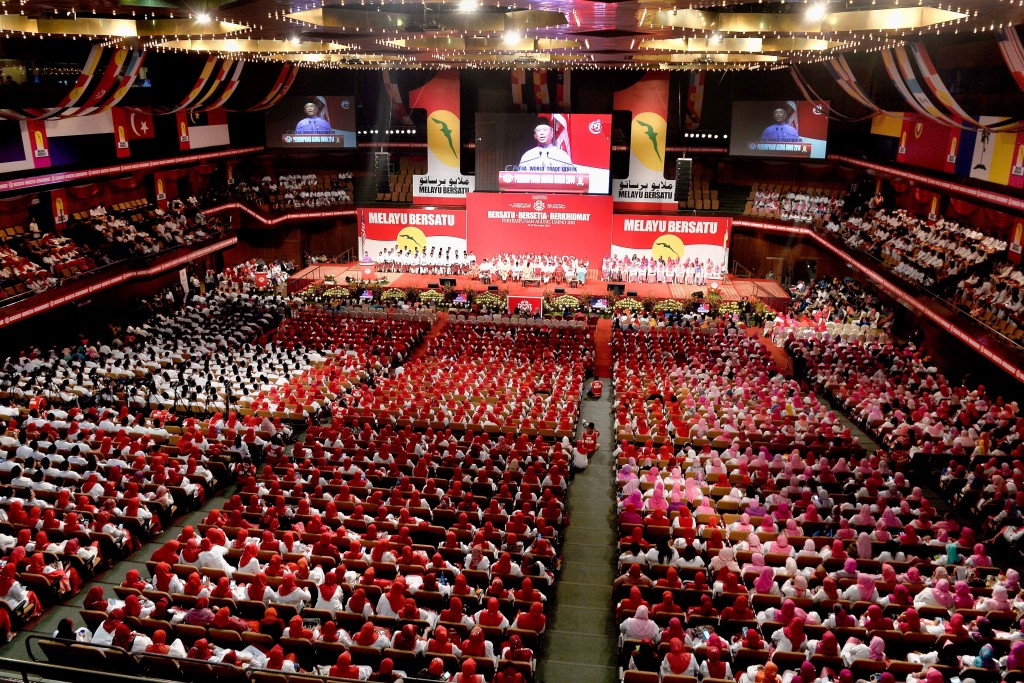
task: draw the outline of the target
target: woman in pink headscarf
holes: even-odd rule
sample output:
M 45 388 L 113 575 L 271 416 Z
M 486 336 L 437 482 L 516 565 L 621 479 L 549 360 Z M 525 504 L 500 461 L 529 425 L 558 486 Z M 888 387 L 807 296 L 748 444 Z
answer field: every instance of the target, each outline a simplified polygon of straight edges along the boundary
M 997 584 L 992 588 L 992 597 L 984 600 L 981 605 L 981 609 L 992 611 L 1010 611 L 1014 608 L 1009 598 L 1007 589 L 1005 585 Z
M 632 640 L 642 640 L 647 638 L 654 639 L 661 630 L 658 626 L 649 616 L 649 611 L 646 606 L 642 605 L 636 609 L 635 615 L 624 620 L 620 626 L 620 633 L 622 638 Z
M 974 545 L 973 553 L 966 561 L 967 566 L 982 567 L 987 567 L 992 566 L 992 561 L 986 553 L 984 544 L 978 543 Z
M 952 609 L 954 603 L 952 595 L 949 588 L 949 583 L 947 579 L 939 579 L 934 586 L 922 589 L 915 597 L 914 604 L 916 608 L 927 607 L 942 607 L 948 609 Z
M 745 550 L 754 553 L 764 553 L 764 548 L 759 536 L 755 533 L 750 533 L 745 542 L 745 548 L 740 548 L 741 550 Z
M 872 559 L 874 555 L 872 546 L 872 542 L 869 534 L 865 532 L 861 532 L 858 537 L 856 542 L 857 556 L 860 559 L 868 560 Z
M 794 547 L 790 544 L 787 536 L 785 532 L 778 534 L 775 540 L 768 544 L 768 554 L 780 554 L 792 557 L 796 552 Z
M 760 573 L 753 583 L 753 592 L 758 594 L 775 595 L 781 595 L 781 591 L 774 579 L 774 570 L 770 567 L 765 566 L 761 568 Z
M 665 512 L 668 508 L 668 502 L 666 498 L 663 484 L 659 481 L 654 487 L 651 497 L 646 502 L 646 509 L 650 511 L 659 510 Z
M 853 517 L 851 521 L 853 524 L 863 526 L 875 526 L 875 520 L 870 511 L 870 506 L 866 504 L 862 505 L 858 514 Z
M 729 532 L 736 531 L 749 534 L 754 531 L 754 527 L 750 522 L 750 515 L 746 513 L 741 514 L 739 519 L 728 527 Z
M 970 587 L 966 581 L 957 581 L 954 585 L 953 605 L 958 609 L 973 609 L 976 601 L 974 596 L 970 593 Z
M 878 594 L 873 577 L 867 574 L 861 573 L 857 575 L 857 583 L 847 589 L 844 593 L 844 599 L 854 602 L 860 601 L 875 602 L 878 600 Z

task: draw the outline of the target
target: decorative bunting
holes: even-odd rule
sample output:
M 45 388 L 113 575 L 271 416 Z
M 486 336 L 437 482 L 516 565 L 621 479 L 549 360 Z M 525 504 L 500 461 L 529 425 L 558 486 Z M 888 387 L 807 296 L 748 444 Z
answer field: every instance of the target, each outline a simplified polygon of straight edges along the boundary
M 920 115 L 946 126 L 959 127 L 959 123 L 946 116 L 930 101 L 918 82 L 909 62 L 905 49 L 901 46 L 895 50 L 883 50 L 881 54 L 887 72 L 893 84 L 907 103 L 912 108 Z
M 139 51 L 133 51 L 126 65 L 123 70 L 124 72 L 117 87 L 110 95 L 104 103 L 98 107 L 94 113 L 100 113 L 110 110 L 118 104 L 125 96 L 133 85 L 139 74 L 145 58 L 145 52 Z
M 511 84 L 513 112 L 520 113 L 524 113 L 524 102 L 523 91 L 526 85 L 527 76 L 525 69 L 513 69 L 511 73 Z
M 1006 64 L 1019 88 L 1024 92 L 1024 50 L 1015 27 L 1011 25 L 997 30 L 997 43 Z
M 288 92 L 294 82 L 299 70 L 297 66 L 293 66 L 286 79 L 276 94 L 274 94 L 265 106 L 257 107 L 248 109 L 248 111 L 256 111 L 270 108 L 277 104 Z
M 689 72 L 689 80 L 687 94 L 687 101 L 685 123 L 686 130 L 693 131 L 699 129 L 701 120 L 706 76 L 706 71 L 702 70 L 698 70 Z
M 559 111 L 568 114 L 571 110 L 571 70 L 565 69 L 556 72 L 556 95 Z
M 383 86 L 390 100 L 392 113 L 394 119 L 407 126 L 412 126 L 414 124 L 403 102 L 401 92 L 397 85 L 391 79 L 391 70 L 384 69 L 382 73 Z
M 875 104 L 862 89 L 843 56 L 838 56 L 825 63 L 826 69 L 832 77 L 845 93 L 860 104 L 875 113 L 893 115 Z
M 240 78 L 245 62 L 244 60 L 238 60 L 226 87 L 220 95 L 216 98 L 212 104 L 202 109 L 202 111 L 209 111 L 223 106 L 234 93 L 239 85 Z
M 176 113 L 185 110 L 191 106 L 204 90 L 218 62 L 218 58 L 214 56 L 209 56 L 193 87 L 182 101 L 177 105 L 165 111 L 159 111 L 156 113 Z

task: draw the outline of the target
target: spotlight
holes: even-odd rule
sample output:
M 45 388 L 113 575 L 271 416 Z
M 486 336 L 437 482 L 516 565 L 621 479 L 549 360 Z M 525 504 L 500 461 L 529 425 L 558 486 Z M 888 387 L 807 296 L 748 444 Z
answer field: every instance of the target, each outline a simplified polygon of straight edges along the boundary
M 510 44 L 518 43 L 522 38 L 521 34 L 517 31 L 507 31 L 504 35 L 503 39 L 505 43 Z
M 471 12 L 476 10 L 477 6 L 477 0 L 459 0 L 458 7 L 459 11 L 464 12 Z
M 200 12 L 195 17 L 195 21 L 200 24 L 208 24 L 211 20 L 211 16 L 205 12 Z
M 808 7 L 805 13 L 807 20 L 815 22 L 820 21 L 824 18 L 827 13 L 827 3 L 823 2 L 819 2 Z

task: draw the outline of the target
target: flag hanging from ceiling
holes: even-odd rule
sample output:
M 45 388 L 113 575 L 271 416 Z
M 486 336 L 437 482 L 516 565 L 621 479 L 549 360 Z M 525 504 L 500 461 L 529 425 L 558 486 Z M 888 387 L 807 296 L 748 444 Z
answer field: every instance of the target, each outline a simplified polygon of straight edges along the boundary
M 689 77 L 685 128 L 691 131 L 699 129 L 701 121 L 702 109 L 706 76 L 706 72 L 702 70 L 689 72 Z

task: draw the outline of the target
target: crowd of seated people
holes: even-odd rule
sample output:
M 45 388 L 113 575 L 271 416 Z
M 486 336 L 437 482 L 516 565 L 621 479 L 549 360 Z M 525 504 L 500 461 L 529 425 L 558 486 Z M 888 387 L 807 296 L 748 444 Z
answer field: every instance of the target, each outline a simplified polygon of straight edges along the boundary
M 1008 248 L 1005 241 L 944 218 L 935 221 L 916 216 L 905 210 L 878 209 L 862 214 L 854 215 L 828 225 L 829 230 L 838 234 L 850 247 L 870 254 L 881 261 L 891 270 L 905 280 L 928 288 L 946 285 L 953 278 L 965 275 Z
M 518 683 L 532 679 L 539 639 L 546 626 L 545 608 L 558 571 L 572 443 L 553 432 L 555 424 L 574 430 L 583 376 L 593 362 L 593 343 L 584 326 L 501 322 L 481 319 L 446 325 L 418 358 L 404 360 L 398 327 L 384 332 L 366 367 L 374 369 L 336 403 L 328 423 L 314 423 L 291 449 L 266 451 L 266 464 L 240 477 L 238 494 L 152 554 L 149 578 L 131 573 L 110 597 L 98 586 L 85 598 L 82 626 L 65 623 L 54 637 L 69 642 L 114 645 L 141 656 L 165 655 L 182 661 L 157 663 L 187 672 L 199 662 L 286 673 L 307 672 L 349 679 L 390 680 L 407 675 L 442 680 Z M 284 348 L 316 348 L 347 335 L 330 313 L 308 308 L 302 318 L 285 320 L 269 337 Z M 529 412 L 520 418 L 518 402 Z
M 386 319 L 352 320 L 324 312 L 307 311 L 286 320 L 289 310 L 285 300 L 211 293 L 172 313 L 158 313 L 141 323 L 125 326 L 114 339 L 46 351 L 32 348 L 0 367 L 0 413 L 6 428 L 0 439 L 0 549 L 6 557 L 0 589 L 0 636 L 5 636 L 44 607 L 74 594 L 85 579 L 132 551 L 167 524 L 175 513 L 194 509 L 241 464 L 261 456 L 281 456 L 293 423 L 329 406 L 330 401 L 395 362 L 401 362 L 432 323 L 429 315 L 423 313 Z
M 791 335 L 784 343 L 801 374 L 827 396 L 831 402 L 886 446 L 895 457 L 902 459 L 920 455 L 924 462 L 948 456 L 964 460 L 970 457 L 1024 455 L 1021 436 L 1024 432 L 1019 405 L 1000 396 L 990 396 L 982 385 L 974 389 L 948 381 L 930 357 L 911 343 L 900 345 L 888 340 L 848 339 Z
M 167 211 L 158 208 L 142 209 L 134 207 L 118 211 L 108 211 L 101 203 L 91 209 L 78 220 L 72 220 L 67 230 L 77 235 L 95 235 L 107 249 L 129 256 L 152 256 L 171 247 L 190 244 L 205 240 L 225 229 L 224 224 L 217 218 L 208 219 L 196 206 L 180 201 L 174 201 Z
M 228 291 L 243 292 L 256 291 L 256 273 L 267 273 L 267 290 L 276 290 L 280 285 L 284 284 L 295 270 L 295 265 L 291 261 L 274 260 L 268 263 L 260 259 L 250 259 L 233 266 L 226 266 L 217 276 L 217 286 Z
M 334 174 L 324 174 L 308 173 L 279 175 L 276 180 L 271 175 L 240 180 L 229 189 L 231 195 L 268 208 L 274 211 L 303 208 L 319 208 L 349 204 L 353 201 L 353 193 L 352 172 L 341 172 Z
M 615 397 L 621 444 L 616 454 L 620 543 L 619 572 L 614 588 L 624 680 L 688 680 L 684 676 L 752 682 L 888 680 L 892 681 L 999 680 L 1005 673 L 1018 681 L 1024 666 L 1018 610 L 1023 603 L 1018 571 L 999 569 L 974 532 L 939 514 L 896 459 L 867 454 L 852 442 L 834 412 L 778 372 L 763 348 L 728 321 L 713 320 L 654 330 L 619 329 L 613 337 Z M 649 423 L 653 419 L 675 421 L 674 439 L 625 425 Z M 980 470 L 970 488 L 981 491 L 988 481 Z M 856 390 L 859 377 L 850 377 L 847 385 Z
M 769 189 L 757 189 L 754 194 L 752 201 L 746 212 L 751 215 L 776 218 L 786 221 L 809 223 L 816 223 L 829 220 L 833 217 L 841 214 L 844 206 L 844 199 L 841 193 L 820 194 L 820 190 L 803 190 L 783 192 Z
M 829 333 L 834 334 L 860 334 L 866 331 L 878 333 L 889 330 L 894 313 L 883 305 L 877 295 L 851 278 L 821 278 L 808 283 L 801 281 L 790 288 L 791 304 L 788 311 L 766 319 L 763 333 L 780 347 L 791 330 L 799 334 Z
M 96 264 L 88 250 L 77 244 L 69 237 L 50 232 L 34 234 L 30 231 L 29 238 L 25 240 L 24 245 L 28 251 L 47 267 L 54 276 L 60 278 L 70 277 L 95 268 Z
M 10 243 L 2 243 L 0 247 L 0 286 L 8 296 L 17 294 L 27 291 L 42 291 L 58 284 L 58 278 L 53 274 L 21 253 Z
M 573 256 L 532 253 L 500 253 L 481 261 L 478 268 L 480 280 L 488 283 L 496 280 L 520 282 L 526 279 L 537 279 L 546 284 L 553 281 L 557 283 L 572 282 L 581 286 L 586 280 L 589 262 Z
M 1024 286 L 1024 270 L 1008 260 L 995 265 L 988 274 L 973 273 L 959 282 L 954 300 L 969 310 L 971 315 L 992 325 L 1008 336 L 1019 342 L 1024 338 L 1024 302 L 1021 291 Z
M 629 257 L 609 256 L 602 261 L 602 279 L 613 282 L 642 283 L 668 283 L 698 285 L 704 285 L 709 279 L 720 280 L 725 272 L 724 264 L 713 263 L 711 259 L 676 259 L 652 258 L 635 256 Z
M 471 252 L 450 248 L 432 247 L 428 249 L 423 245 L 413 244 L 412 246 L 394 247 L 381 250 L 376 260 L 381 272 L 447 275 L 460 275 L 469 273 L 476 263 L 476 256 Z M 400 234 L 399 239 L 406 238 L 415 243 L 414 237 Z

